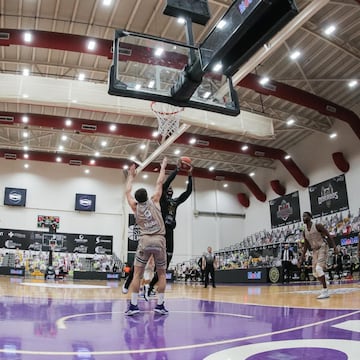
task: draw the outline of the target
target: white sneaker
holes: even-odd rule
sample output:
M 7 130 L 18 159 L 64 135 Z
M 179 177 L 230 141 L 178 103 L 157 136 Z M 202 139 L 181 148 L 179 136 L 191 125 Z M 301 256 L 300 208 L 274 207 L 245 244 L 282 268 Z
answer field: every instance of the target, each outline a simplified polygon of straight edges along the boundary
M 128 290 L 125 286 L 125 281 L 122 286 L 122 292 L 123 294 L 127 294 L 128 292 Z
M 322 299 L 329 298 L 330 296 L 327 289 L 323 289 L 320 294 L 321 295 L 317 296 L 317 299 Z

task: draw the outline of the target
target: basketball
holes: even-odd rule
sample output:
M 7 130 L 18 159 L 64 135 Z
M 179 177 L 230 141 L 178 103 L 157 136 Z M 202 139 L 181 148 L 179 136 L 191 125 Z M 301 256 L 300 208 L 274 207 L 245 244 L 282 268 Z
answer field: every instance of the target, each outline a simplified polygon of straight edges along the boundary
M 184 170 L 188 170 L 191 166 L 191 162 L 192 162 L 191 158 L 190 158 L 186 156 L 182 156 L 181 158 L 180 156 L 181 164 L 181 168 Z

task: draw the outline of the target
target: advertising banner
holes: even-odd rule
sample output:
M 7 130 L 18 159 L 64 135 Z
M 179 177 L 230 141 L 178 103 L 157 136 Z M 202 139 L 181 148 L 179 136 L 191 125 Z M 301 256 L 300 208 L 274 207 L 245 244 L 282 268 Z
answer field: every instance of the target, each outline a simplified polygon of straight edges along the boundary
M 296 190 L 296 192 L 291 193 L 269 201 L 271 220 L 271 227 L 275 228 L 299 222 L 301 221 L 300 213 L 299 194 Z
M 309 194 L 310 198 L 311 210 L 313 218 L 324 216 L 349 209 L 345 175 L 343 174 L 320 183 L 309 187 Z

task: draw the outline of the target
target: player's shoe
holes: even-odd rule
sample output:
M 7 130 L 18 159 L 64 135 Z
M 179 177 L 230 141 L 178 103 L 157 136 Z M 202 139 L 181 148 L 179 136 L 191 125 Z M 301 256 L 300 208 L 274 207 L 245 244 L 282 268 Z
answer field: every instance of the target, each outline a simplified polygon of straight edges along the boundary
M 320 294 L 321 295 L 317 296 L 317 299 L 322 299 L 329 298 L 330 296 L 328 292 L 328 289 L 323 289 Z
M 123 294 L 127 294 L 128 292 L 128 288 L 125 287 L 126 283 L 125 281 L 122 286 L 122 292 Z
M 170 313 L 169 312 L 164 306 L 164 304 L 160 304 L 162 305 L 157 305 L 154 310 L 157 313 L 162 315 L 166 315 Z
M 138 309 L 138 305 L 134 305 L 130 303 L 128 310 L 124 313 L 126 314 L 124 315 L 131 316 L 140 312 L 139 307 Z
M 145 301 L 149 301 L 149 285 L 145 285 L 144 287 L 144 291 L 143 296 L 145 300 Z
M 155 296 L 156 296 L 156 292 L 152 289 L 149 287 L 148 292 L 147 290 L 148 296 L 148 297 Z

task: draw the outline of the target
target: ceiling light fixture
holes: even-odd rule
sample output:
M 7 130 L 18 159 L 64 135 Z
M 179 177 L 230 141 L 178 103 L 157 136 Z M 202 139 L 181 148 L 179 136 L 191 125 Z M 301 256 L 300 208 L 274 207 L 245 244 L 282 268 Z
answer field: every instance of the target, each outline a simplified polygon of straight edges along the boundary
M 262 77 L 259 81 L 260 84 L 263 85 L 267 84 L 269 82 L 269 78 L 265 76 L 266 77 Z
M 30 32 L 26 32 L 24 35 L 24 41 L 27 42 L 31 42 L 32 40 L 32 34 Z
M 286 124 L 289 126 L 293 125 L 295 123 L 295 119 L 293 117 L 289 117 L 291 118 L 288 118 Z
M 330 35 L 335 32 L 336 28 L 334 25 L 331 25 L 327 27 L 324 31 L 324 32 L 326 35 Z
M 248 145 L 243 145 L 241 148 L 242 151 L 244 151 L 248 150 Z
M 358 81 L 356 80 L 351 80 L 348 84 L 349 87 L 352 88 L 358 85 Z
M 294 52 L 290 54 L 290 58 L 293 60 L 295 60 L 299 58 L 301 54 L 300 51 L 296 50 Z
M 162 48 L 158 48 L 156 49 L 154 55 L 155 53 L 155 56 L 159 57 L 164 53 L 164 49 Z
M 335 133 L 332 133 L 328 136 L 332 139 L 337 137 L 337 133 L 333 132 Z
M 96 46 L 96 42 L 93 40 L 91 40 L 89 41 L 87 46 L 88 50 L 92 50 L 90 51 L 94 50 Z

